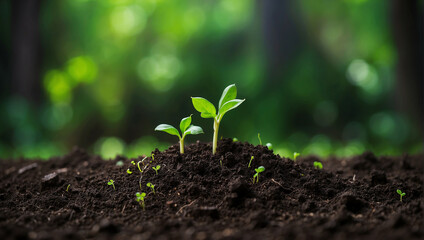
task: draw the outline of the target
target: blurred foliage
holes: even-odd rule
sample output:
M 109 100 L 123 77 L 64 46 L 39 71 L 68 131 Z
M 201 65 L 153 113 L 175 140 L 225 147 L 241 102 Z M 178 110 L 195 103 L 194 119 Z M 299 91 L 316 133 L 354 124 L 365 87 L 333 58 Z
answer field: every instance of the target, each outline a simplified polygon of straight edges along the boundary
M 178 120 L 194 111 L 189 96 L 203 96 L 216 104 L 224 87 L 235 82 L 239 90 L 239 97 L 248 99 L 241 107 L 229 114 L 223 123 L 220 132 L 224 137 L 234 137 L 258 145 L 256 135 L 260 132 L 264 142 L 272 142 L 276 152 L 291 157 L 294 151 L 306 154 L 348 156 L 370 150 L 380 154 L 416 153 L 422 150 L 421 137 L 409 119 L 394 111 L 388 100 L 393 94 L 396 55 L 387 19 L 388 1 L 347 0 L 341 1 L 291 1 L 300 27 L 301 45 L 298 52 L 289 62 L 275 82 L 270 82 L 264 45 L 263 12 L 258 10 L 258 2 L 252 0 L 182 1 L 148 0 L 65 0 L 61 1 L 42 1 L 40 27 L 43 59 L 40 80 L 44 96 L 41 104 L 32 103 L 12 94 L 3 94 L 0 107 L 4 117 L 0 120 L 0 157 L 46 157 L 66 153 L 74 145 L 79 145 L 108 158 L 120 154 L 132 157 L 149 153 L 155 148 L 166 149 L 175 139 L 153 132 L 154 127 L 160 123 L 178 124 Z M 198 138 L 203 141 L 212 141 L 212 122 L 195 114 L 192 122 L 203 127 L 206 133 Z M 9 19 L 1 23 L 0 42 L 7 43 L 10 39 Z M 0 4 L 0 11 L 6 20 L 11 15 L 8 4 Z M 2 65 L 0 73 L 7 72 Z

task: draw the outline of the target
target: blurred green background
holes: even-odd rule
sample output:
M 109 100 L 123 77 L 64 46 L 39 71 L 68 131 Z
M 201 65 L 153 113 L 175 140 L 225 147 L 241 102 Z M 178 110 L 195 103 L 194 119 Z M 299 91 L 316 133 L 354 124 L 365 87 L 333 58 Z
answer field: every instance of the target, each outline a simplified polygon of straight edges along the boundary
M 258 144 L 257 133 L 261 133 L 262 141 L 273 143 L 275 151 L 283 156 L 291 156 L 294 151 L 306 154 L 349 156 L 368 150 L 381 154 L 417 153 L 423 150 L 422 88 L 423 76 L 422 31 L 423 1 L 377 0 L 304 1 L 286 0 L 217 0 L 209 1 L 187 0 L 44 0 L 0 1 L 0 67 L 1 83 L 0 158 L 35 157 L 46 158 L 67 153 L 76 145 L 107 158 L 120 154 L 132 157 L 148 153 L 157 147 L 162 150 L 177 142 L 176 138 L 153 130 L 160 123 L 178 125 L 181 118 L 193 114 L 193 123 L 204 128 L 206 134 L 187 137 L 186 142 L 212 141 L 212 119 L 202 119 L 191 104 L 190 96 L 202 96 L 217 104 L 223 89 L 232 82 L 238 86 L 238 98 L 247 98 L 244 104 L 224 117 L 220 130 L 220 135 Z

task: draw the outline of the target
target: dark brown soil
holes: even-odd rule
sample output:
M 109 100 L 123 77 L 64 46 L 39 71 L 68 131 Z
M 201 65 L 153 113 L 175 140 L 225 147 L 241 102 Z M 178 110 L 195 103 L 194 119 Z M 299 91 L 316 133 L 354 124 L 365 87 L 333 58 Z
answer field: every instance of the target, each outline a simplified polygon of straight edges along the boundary
M 135 200 L 135 193 L 140 192 L 139 181 L 141 175 L 137 167 L 131 164 L 131 160 L 139 161 L 143 158 L 129 159 L 121 157 L 108 161 L 88 154 L 80 149 L 75 149 L 68 155 L 44 161 L 31 160 L 5 161 L 0 162 L 0 239 L 189 239 L 420 239 L 424 239 L 423 214 L 423 155 L 395 157 L 377 157 L 368 152 L 350 159 L 331 159 L 323 162 L 324 170 L 313 169 L 313 161 L 322 161 L 315 157 L 299 158 L 297 162 L 281 157 L 264 147 L 224 139 L 219 142 L 218 153 L 212 157 L 210 144 L 198 143 L 186 146 L 186 153 L 180 156 L 177 144 L 162 152 L 154 151 L 154 161 L 150 165 L 151 157 L 144 161 L 150 164 L 145 170 L 141 181 L 142 191 L 148 193 L 145 201 L 146 207 L 145 212 Z M 267 168 L 260 175 L 258 183 L 252 184 L 252 178 L 258 165 Z M 151 193 L 146 186 L 147 181 L 155 185 L 156 194 Z M 401 203 L 397 192 L 397 188 L 406 193 Z M 160 164 L 161 168 L 157 175 L 151 167 Z M 114 179 L 116 190 L 106 182 L 110 179 Z M 252 167 L 248 168 L 250 157 L 254 156 Z M 123 161 L 123 166 L 116 166 L 117 161 Z M 131 175 L 126 172 L 128 168 L 132 171 Z M 65 190 L 70 183 L 69 191 Z

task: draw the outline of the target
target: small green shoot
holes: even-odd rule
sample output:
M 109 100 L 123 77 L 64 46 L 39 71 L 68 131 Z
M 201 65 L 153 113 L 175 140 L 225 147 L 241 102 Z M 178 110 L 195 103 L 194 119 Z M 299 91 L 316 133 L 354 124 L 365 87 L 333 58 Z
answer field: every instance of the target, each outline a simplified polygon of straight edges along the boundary
M 214 129 L 213 140 L 212 153 L 215 154 L 216 152 L 218 137 L 219 126 L 221 122 L 223 116 L 229 111 L 236 108 L 246 100 L 242 99 L 236 99 L 237 93 L 237 89 L 234 83 L 225 88 L 223 92 L 219 101 L 218 110 L 218 114 L 215 107 L 211 102 L 206 99 L 201 97 L 192 97 L 192 102 L 194 107 L 197 111 L 201 113 L 201 118 L 213 118 L 214 122 L 213 129 Z
M 134 166 L 136 164 L 134 160 L 130 162 L 133 164 Z
M 154 154 L 152 152 L 151 157 L 152 161 L 154 161 Z
M 265 167 L 261 166 L 255 169 L 256 172 L 253 177 L 253 183 L 255 183 L 255 179 L 256 179 L 256 183 L 258 183 L 259 179 L 259 173 L 263 172 L 264 170 L 265 172 Z
M 180 141 L 180 153 L 183 154 L 184 152 L 184 140 L 187 134 L 188 135 L 195 135 L 204 133 L 202 128 L 198 126 L 190 125 L 192 120 L 191 115 L 187 117 L 182 119 L 180 123 L 180 128 L 182 135 L 179 132 L 176 128 L 170 125 L 166 124 L 162 124 L 158 125 L 155 129 L 155 131 L 162 131 L 172 135 L 174 135 L 178 137 Z M 154 159 L 153 155 L 152 154 L 152 159 Z
M 144 212 L 145 209 L 145 205 L 144 200 L 146 195 L 147 194 L 143 192 L 141 193 L 138 192 L 134 195 L 136 195 L 136 200 L 140 205 L 142 208 Z
M 260 133 L 258 133 L 259 145 L 262 145 L 261 136 L 260 138 Z
M 109 185 L 113 186 L 114 191 L 115 189 L 115 187 L 114 182 L 111 178 L 108 182 L 108 186 Z
M 267 143 L 266 145 L 269 150 L 273 150 L 273 145 L 271 143 Z
M 147 184 L 147 187 L 151 188 L 152 191 L 155 195 L 155 190 L 154 187 L 156 186 L 151 183 L 149 181 Z
M 400 202 L 402 202 L 402 197 L 406 195 L 407 194 L 403 192 L 399 189 L 398 188 L 396 192 L 400 195 Z
M 254 159 L 254 155 L 253 157 L 252 155 L 248 165 L 248 168 L 250 168 L 252 160 Z
M 132 171 L 128 168 L 126 172 L 129 174 L 132 174 Z
M 233 142 L 238 142 L 239 140 L 237 138 L 233 138 Z
M 123 161 L 119 160 L 121 161 L 118 161 L 116 162 L 116 166 L 123 166 L 124 165 Z
M 66 190 L 66 192 L 68 192 L 70 187 L 70 184 L 68 184 Z
M 152 167 L 152 169 L 154 169 L 156 173 L 157 176 L 158 174 L 158 170 L 162 167 L 159 165 L 155 166 L 157 167 Z
M 296 161 L 297 157 L 301 155 L 299 154 L 301 153 L 295 152 L 293 154 L 293 161 Z
M 317 161 L 315 161 L 314 160 L 313 165 L 315 168 L 316 169 L 322 169 L 323 167 L 322 163 Z

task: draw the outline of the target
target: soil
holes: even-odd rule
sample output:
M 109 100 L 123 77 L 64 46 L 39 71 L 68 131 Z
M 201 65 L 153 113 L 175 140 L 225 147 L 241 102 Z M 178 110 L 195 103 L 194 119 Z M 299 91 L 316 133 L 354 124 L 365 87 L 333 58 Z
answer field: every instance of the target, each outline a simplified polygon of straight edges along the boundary
M 185 154 L 179 154 L 179 145 L 174 145 L 162 152 L 154 150 L 154 160 L 149 157 L 140 164 L 140 168 L 145 168 L 142 174 L 131 161 L 139 162 L 144 158 L 130 159 L 120 157 L 106 161 L 77 148 L 67 155 L 53 158 L 48 161 L 20 159 L 0 161 L 0 239 L 232 239 L 424 239 L 423 210 L 423 155 L 392 157 L 377 157 L 369 152 L 347 159 L 332 158 L 325 160 L 312 156 L 298 158 L 296 162 L 274 154 L 268 148 L 224 139 L 219 142 L 217 155 L 211 155 L 211 143 L 197 143 L 186 146 Z M 146 192 L 145 211 L 135 199 L 135 192 Z M 253 183 L 254 169 L 263 165 L 266 170 L 259 175 L 259 182 Z M 321 161 L 324 167 L 320 170 L 313 167 L 313 161 Z M 155 195 L 145 186 L 149 182 L 155 184 Z M 397 188 L 406 193 L 401 203 Z M 151 167 L 161 165 L 157 175 Z M 107 183 L 110 179 L 114 180 L 115 189 Z M 255 156 L 249 169 L 248 165 L 251 156 Z M 127 173 L 128 167 L 133 174 Z

